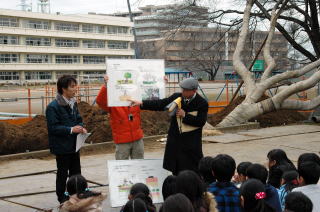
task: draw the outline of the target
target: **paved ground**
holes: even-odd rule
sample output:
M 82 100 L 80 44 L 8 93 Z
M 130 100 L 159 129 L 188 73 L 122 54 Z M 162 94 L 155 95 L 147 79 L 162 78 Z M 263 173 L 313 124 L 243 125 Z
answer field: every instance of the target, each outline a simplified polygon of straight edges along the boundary
M 300 154 L 307 152 L 312 152 L 319 153 L 320 149 L 320 126 L 312 125 L 296 125 L 292 126 L 286 126 L 261 129 L 222 135 L 215 138 L 205 139 L 203 146 L 204 154 L 213 156 L 219 153 L 223 153 L 232 155 L 238 163 L 242 161 L 247 161 L 256 162 L 264 164 L 266 161 L 266 156 L 268 151 L 275 148 L 281 148 L 285 150 L 290 158 L 295 162 Z M 0 180 L 0 196 L 4 196 L 25 193 L 54 190 L 55 186 L 55 174 L 40 175 L 2 180 Z M 0 177 L 30 173 L 55 169 L 55 159 L 35 159 L 0 162 Z M 108 184 L 107 171 L 107 160 L 115 159 L 113 154 L 95 154 L 97 155 L 82 156 L 81 158 L 83 175 L 90 180 L 104 184 Z M 57 204 L 55 193 L 43 194 L 9 199 L 9 200 L 34 206 L 40 208 L 55 208 Z M 1 212 L 34 212 L 34 209 L 30 209 L 0 200 L 0 204 Z M 146 158 L 162 158 L 164 149 L 161 148 L 153 152 L 146 152 Z M 119 211 L 119 209 L 110 209 L 109 200 L 105 200 L 104 205 L 105 211 Z M 108 187 L 102 187 L 96 189 L 108 193 Z M 232 142 L 224 142 L 226 140 Z

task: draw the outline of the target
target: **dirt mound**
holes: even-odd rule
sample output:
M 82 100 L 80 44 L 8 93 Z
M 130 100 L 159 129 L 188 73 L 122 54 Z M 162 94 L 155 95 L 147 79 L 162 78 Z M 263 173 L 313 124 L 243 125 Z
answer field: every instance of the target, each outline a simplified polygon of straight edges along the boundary
M 24 125 L 17 126 L 2 122 L 0 122 L 0 133 L 1 137 L 0 142 L 0 155 L 24 152 L 27 150 L 32 151 L 46 149 L 48 148 L 48 141 L 46 119 L 45 117 L 40 115 Z M 92 134 L 87 141 L 89 143 L 99 143 L 113 140 L 112 139 L 112 134 L 109 122 L 109 115 L 96 106 L 92 106 L 84 102 L 80 102 L 78 105 L 85 126 Z M 142 111 L 141 116 L 143 132 L 145 136 L 149 136 L 162 134 L 166 134 L 168 130 L 170 118 L 166 112 Z M 253 119 L 258 121 L 262 127 L 267 127 L 299 122 L 306 119 L 306 116 L 296 111 L 283 110 L 281 111 L 273 112 L 259 116 Z M 232 104 L 227 106 L 225 109 L 214 115 L 208 117 L 208 122 L 214 126 L 220 122 L 227 115 L 238 105 L 244 100 L 244 97 L 238 97 Z
M 46 120 L 44 116 L 36 116 L 33 120 L 23 125 L 18 126 L 1 122 L 0 123 L 0 134 L 2 137 L 0 141 L 0 155 L 7 154 L 29 151 L 39 150 L 48 148 L 48 140 L 47 133 Z
M 109 115 L 105 112 L 96 106 L 90 106 L 87 102 L 82 102 L 77 105 L 82 116 L 85 126 L 92 135 L 88 139 L 88 143 L 99 143 L 113 140 L 112 139 L 112 134 L 111 129 L 109 123 Z M 166 112 L 142 111 L 141 116 L 142 123 L 141 123 L 143 131 L 145 136 L 158 135 L 167 133 L 169 125 L 168 120 L 169 122 L 169 117 Z
M 169 131 L 168 130 L 169 126 L 170 118 L 167 112 L 161 111 L 142 111 L 141 116 L 142 124 L 142 128 L 144 132 L 145 135 L 148 136 L 165 134 Z
M 267 127 L 284 125 L 294 123 L 296 123 L 307 119 L 307 118 L 306 114 L 303 114 L 297 111 L 291 110 L 281 110 L 273 112 L 272 112 L 258 116 L 249 121 L 255 121 L 259 122 L 261 127 Z M 242 101 L 246 98 L 243 96 L 241 96 L 236 98 L 233 102 L 221 111 L 215 114 L 208 117 L 208 122 L 212 125 L 214 126 L 221 122 L 230 112 L 234 110 L 235 107 L 242 103 Z M 263 99 L 270 98 L 267 96 L 263 96 L 260 101 L 265 100 Z
M 78 105 L 79 111 L 83 119 L 84 124 L 87 130 L 93 134 L 88 138 L 87 142 L 90 143 L 98 143 L 110 141 L 112 140 L 112 134 L 111 129 L 109 123 L 109 116 L 102 110 L 96 106 L 92 106 L 85 102 L 80 102 Z
M 45 116 L 39 115 L 34 118 L 29 122 L 23 125 L 18 126 L 2 122 L 0 122 L 0 134 L 2 137 L 0 140 L 0 155 L 17 153 L 21 152 L 48 149 L 48 142 L 47 125 Z M 108 141 L 112 141 L 112 134 L 109 122 L 109 115 L 105 112 L 96 106 L 92 106 L 84 102 L 80 102 L 78 105 L 79 110 L 86 128 L 92 134 L 87 141 L 89 143 L 99 143 Z M 145 136 L 163 134 L 167 133 L 169 125 L 169 118 L 166 112 L 142 111 L 141 116 L 142 122 L 142 126 Z

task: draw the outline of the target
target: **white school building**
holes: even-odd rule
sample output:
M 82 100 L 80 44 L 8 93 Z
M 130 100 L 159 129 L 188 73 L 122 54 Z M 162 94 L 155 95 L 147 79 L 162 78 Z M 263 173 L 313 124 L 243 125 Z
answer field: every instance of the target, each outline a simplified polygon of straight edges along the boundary
M 16 10 L 0 9 L 0 84 L 23 84 L 27 82 L 55 82 L 60 75 L 69 74 L 76 76 L 80 80 L 91 78 L 89 80 L 101 79 L 106 69 L 105 62 L 106 58 L 134 58 L 134 51 L 130 45 L 134 39 L 131 30 L 133 25 L 128 18 L 92 14 L 84 15 L 72 15 L 52 14 L 22 11 Z

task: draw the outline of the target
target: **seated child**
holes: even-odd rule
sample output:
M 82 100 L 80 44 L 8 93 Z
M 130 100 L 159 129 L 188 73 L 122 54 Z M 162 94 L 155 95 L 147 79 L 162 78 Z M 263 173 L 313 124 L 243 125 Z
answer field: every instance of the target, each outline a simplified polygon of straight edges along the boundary
M 83 176 L 79 174 L 80 175 L 75 175 L 71 176 L 67 182 L 67 187 L 66 185 L 67 190 L 66 195 L 69 196 L 69 200 L 65 202 L 59 206 L 59 211 L 62 212 L 102 212 L 102 202 L 106 197 L 107 196 L 100 193 L 91 191 L 88 189 L 88 185 L 86 180 Z
M 282 210 L 284 210 L 285 206 L 285 199 L 286 195 L 292 191 L 292 189 L 293 189 L 299 186 L 298 179 L 299 175 L 297 171 L 287 171 L 282 175 L 281 186 L 279 190 L 278 188 L 278 193 Z

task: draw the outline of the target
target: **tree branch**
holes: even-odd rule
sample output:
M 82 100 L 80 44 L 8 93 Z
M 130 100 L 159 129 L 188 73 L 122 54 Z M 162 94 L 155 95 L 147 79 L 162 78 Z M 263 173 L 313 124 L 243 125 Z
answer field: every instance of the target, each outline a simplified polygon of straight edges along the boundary
M 313 47 L 317 56 L 320 56 L 320 33 L 319 29 L 318 10 L 317 5 L 315 1 L 316 0 L 309 0 L 310 9 L 311 17 L 311 34 L 310 39 L 313 45 Z
M 241 59 L 241 54 L 244 49 L 244 46 L 246 42 L 246 39 L 249 29 L 250 12 L 253 5 L 254 0 L 249 0 L 247 3 L 244 13 L 242 29 L 241 29 L 237 43 L 236 48 L 233 55 L 233 66 L 235 70 L 241 77 L 244 81 L 248 90 L 254 90 L 255 84 L 250 72 L 244 64 Z
M 298 100 L 285 100 L 281 105 L 281 109 L 298 110 L 311 110 L 315 108 L 320 105 L 320 96 L 318 96 L 310 100 L 306 101 Z
M 277 14 L 275 10 L 275 8 L 272 12 L 271 22 L 270 23 L 270 27 L 267 40 L 263 51 L 263 55 L 265 59 L 267 66 L 261 78 L 261 81 L 263 81 L 268 78 L 271 74 L 271 73 L 276 66 L 275 60 L 274 59 L 271 55 L 270 50 L 271 46 L 271 42 L 274 34 L 276 22 L 277 20 Z
M 270 51 L 271 47 L 271 44 L 275 30 L 275 27 L 277 23 L 277 20 L 283 10 L 285 6 L 288 2 L 290 0 L 285 0 L 285 2 L 279 1 L 275 6 L 273 9 L 270 23 L 270 27 L 268 36 L 263 53 L 265 59 L 267 64 L 267 67 L 263 74 L 261 78 L 261 81 L 263 81 L 267 79 L 269 77 L 276 66 L 276 63 L 274 59 L 271 55 Z M 276 11 L 278 7 L 282 2 L 282 4 L 280 8 L 277 13 Z
M 316 61 L 317 59 L 312 53 L 308 51 L 303 47 L 295 41 L 283 27 L 278 23 L 276 25 L 277 28 L 287 40 L 291 45 L 305 56 L 311 60 L 312 61 Z M 271 17 L 270 15 L 267 11 L 259 2 L 260 1 L 255 1 L 255 3 L 262 12 L 264 13 L 265 17 L 267 17 L 270 21 Z
M 320 72 L 318 69 L 318 71 L 314 73 L 311 77 L 305 80 L 301 81 L 300 81 L 289 86 L 274 96 L 272 98 L 274 104 L 276 108 L 277 109 L 281 108 L 281 106 L 284 100 L 288 98 L 292 95 L 298 92 L 306 90 L 315 86 L 320 80 Z
M 293 71 L 289 71 L 279 74 L 273 76 L 265 80 L 260 82 L 257 87 L 261 87 L 260 88 L 265 90 L 269 88 L 273 85 L 284 80 L 286 80 L 299 77 L 311 71 L 320 66 L 320 59 L 317 60 L 317 61 L 310 63 L 302 68 Z

